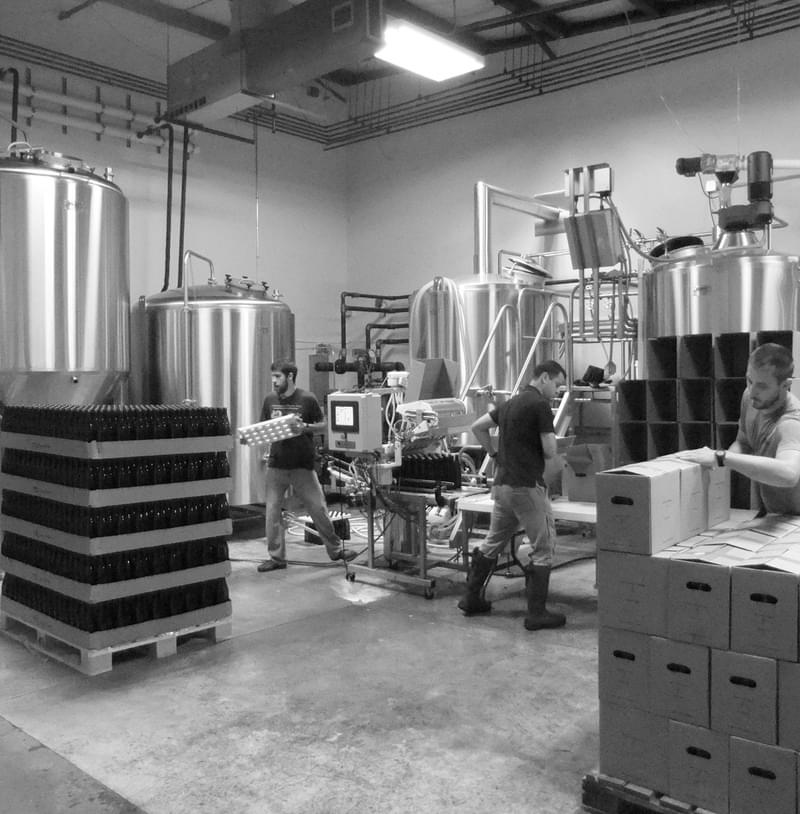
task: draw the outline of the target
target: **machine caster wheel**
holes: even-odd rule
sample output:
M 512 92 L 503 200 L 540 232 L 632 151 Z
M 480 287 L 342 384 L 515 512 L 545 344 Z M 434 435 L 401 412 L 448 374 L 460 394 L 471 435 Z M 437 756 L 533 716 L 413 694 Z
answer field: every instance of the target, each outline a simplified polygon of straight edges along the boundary
M 424 591 L 424 598 L 427 600 L 431 600 L 435 597 L 435 592 L 433 588 L 426 588 Z
M 348 572 L 346 575 L 346 579 L 350 582 L 355 582 L 356 576 L 354 573 Z

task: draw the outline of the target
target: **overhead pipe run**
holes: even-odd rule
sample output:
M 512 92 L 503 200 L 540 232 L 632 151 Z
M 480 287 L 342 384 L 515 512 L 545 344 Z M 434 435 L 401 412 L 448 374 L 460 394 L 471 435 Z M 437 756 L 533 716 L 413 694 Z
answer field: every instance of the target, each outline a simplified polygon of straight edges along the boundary
M 135 140 L 135 133 L 129 130 L 74 117 L 67 114 L 57 113 L 24 107 L 18 115 L 25 119 L 37 120 L 54 124 L 65 127 L 72 127 L 102 136 L 129 141 Z M 165 141 L 162 137 L 154 136 L 146 136 L 139 140 L 146 144 L 159 148 L 164 146 Z M 11 106 L 0 102 L 0 110 L 11 112 Z
M 372 346 L 372 337 L 371 332 L 374 330 L 385 330 L 389 331 L 405 329 L 409 329 L 409 322 L 376 322 L 367 324 L 365 330 L 365 346 L 368 352 Z M 409 336 L 379 339 L 375 342 L 376 356 L 377 362 L 380 363 L 381 357 L 381 349 L 383 345 L 409 345 Z
M 111 106 L 61 93 L 50 92 L 34 88 L 29 85 L 20 85 L 18 71 L 14 68 L 8 68 L 0 71 L 0 89 L 10 91 L 12 95 L 11 110 L 11 117 L 18 127 L 20 114 L 25 119 L 35 119 L 66 127 L 72 127 L 99 135 L 127 140 L 131 140 L 134 134 L 130 129 L 104 123 L 96 120 L 83 119 L 71 114 L 43 110 L 29 103 L 20 113 L 19 106 L 20 91 L 27 99 L 55 104 L 65 108 L 83 110 L 96 116 L 112 117 L 121 120 L 129 125 L 137 124 L 143 127 L 152 124 L 152 117 L 145 117 L 132 110 Z M 158 147 L 164 147 L 164 139 L 152 134 L 139 139 L 144 143 Z M 3 79 L 5 72 L 13 76 L 12 83 Z M 6 109 L 6 104 L 0 103 L 0 107 Z
M 340 299 L 341 337 L 341 344 L 339 357 L 334 364 L 334 371 L 338 373 L 345 373 L 346 365 L 347 346 L 346 321 L 348 313 L 359 312 L 387 314 L 408 313 L 409 308 L 408 303 L 409 295 L 385 295 L 350 292 L 342 292 Z M 385 301 L 395 302 L 406 299 L 406 305 L 402 307 L 397 307 L 378 305 L 369 306 L 349 305 L 347 301 L 352 298 L 359 299 L 371 299 L 377 303 Z

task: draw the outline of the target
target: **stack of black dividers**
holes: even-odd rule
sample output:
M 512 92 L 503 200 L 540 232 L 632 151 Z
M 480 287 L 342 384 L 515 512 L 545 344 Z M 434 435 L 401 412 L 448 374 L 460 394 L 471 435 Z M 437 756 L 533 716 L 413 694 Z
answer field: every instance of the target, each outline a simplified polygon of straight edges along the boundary
M 5 407 L 2 425 L 2 497 L 3 533 L 0 568 L 5 571 L 0 606 L 4 614 L 88 651 L 230 618 L 231 611 L 226 578 L 230 572 L 227 543 L 231 528 L 227 495 L 231 485 L 228 454 L 233 442 L 226 409 L 162 405 L 51 405 L 39 407 Z

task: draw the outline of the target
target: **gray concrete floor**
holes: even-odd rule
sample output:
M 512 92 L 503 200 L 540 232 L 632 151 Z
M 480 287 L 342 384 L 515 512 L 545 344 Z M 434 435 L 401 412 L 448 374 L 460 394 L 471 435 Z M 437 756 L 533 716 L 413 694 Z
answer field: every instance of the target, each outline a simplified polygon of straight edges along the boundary
M 495 604 L 491 615 L 467 619 L 454 607 L 463 587 L 463 573 L 436 568 L 437 592 L 432 600 L 375 579 L 347 582 L 342 565 L 329 566 L 323 549 L 294 538 L 289 556 L 318 566 L 293 565 L 281 572 L 260 575 L 254 568 L 265 548 L 258 527 L 237 531 L 230 544 L 233 636 L 215 645 L 199 637 L 180 644 L 176 656 L 160 659 L 137 650 L 121 654 L 111 672 L 89 678 L 0 634 L 0 814 L 108 814 L 209 812 L 213 814 L 318 814 L 431 812 L 573 814 L 581 811 L 581 779 L 597 765 L 597 688 L 595 563 L 590 558 L 555 569 L 551 582 L 551 603 L 568 615 L 565 629 L 532 633 L 523 630 L 523 579 L 495 575 L 487 592 Z M 560 557 L 594 553 L 594 540 L 559 535 Z

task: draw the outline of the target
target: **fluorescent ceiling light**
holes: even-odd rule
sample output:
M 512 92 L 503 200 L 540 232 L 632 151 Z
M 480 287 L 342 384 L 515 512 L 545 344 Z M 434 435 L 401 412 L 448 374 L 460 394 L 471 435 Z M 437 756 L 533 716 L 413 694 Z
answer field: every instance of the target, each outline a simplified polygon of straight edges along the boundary
M 483 68 L 486 64 L 483 58 L 471 51 L 444 38 L 403 20 L 388 18 L 384 30 L 384 46 L 374 54 L 377 58 L 436 81 L 440 81 Z

